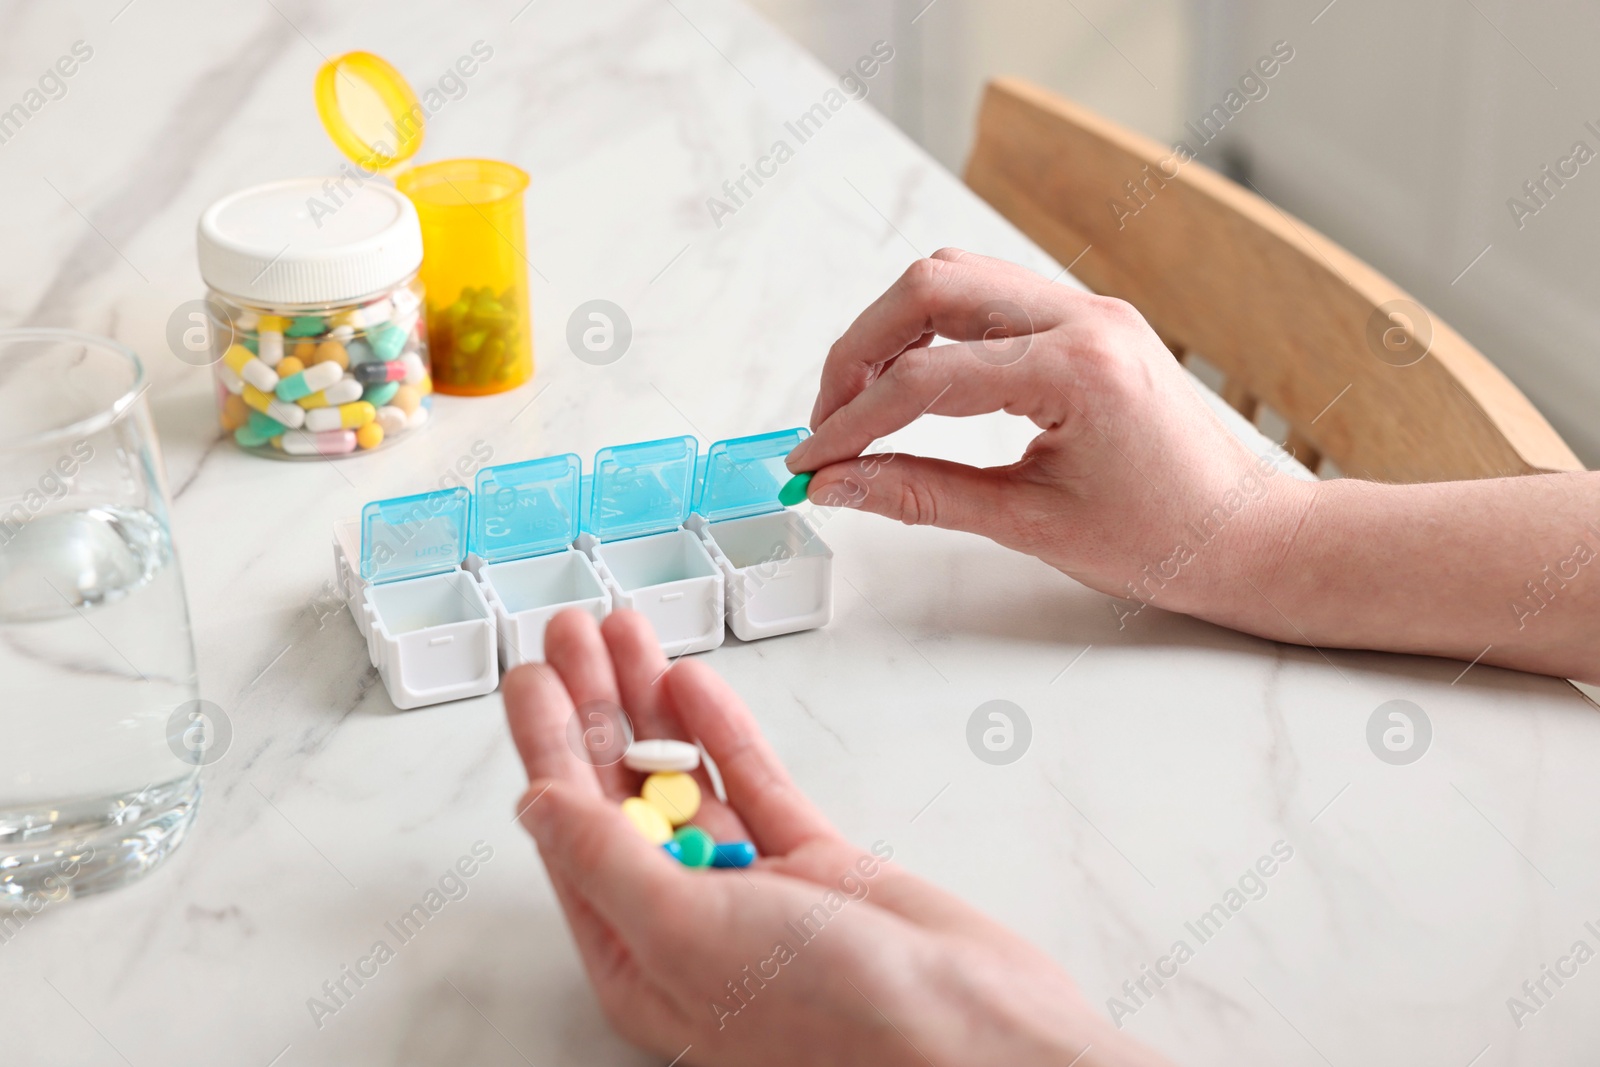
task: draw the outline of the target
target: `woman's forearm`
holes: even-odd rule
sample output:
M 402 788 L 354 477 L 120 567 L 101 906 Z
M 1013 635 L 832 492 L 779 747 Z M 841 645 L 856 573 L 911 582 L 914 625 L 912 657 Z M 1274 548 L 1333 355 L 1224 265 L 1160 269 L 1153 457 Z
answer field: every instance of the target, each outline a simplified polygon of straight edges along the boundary
M 1600 683 L 1600 471 L 1477 481 L 1395 486 L 1345 479 L 1315 484 L 1299 514 L 1285 515 L 1285 549 L 1270 568 L 1213 611 L 1196 612 L 1218 621 L 1283 641 L 1327 647 L 1368 648 L 1436 655 Z

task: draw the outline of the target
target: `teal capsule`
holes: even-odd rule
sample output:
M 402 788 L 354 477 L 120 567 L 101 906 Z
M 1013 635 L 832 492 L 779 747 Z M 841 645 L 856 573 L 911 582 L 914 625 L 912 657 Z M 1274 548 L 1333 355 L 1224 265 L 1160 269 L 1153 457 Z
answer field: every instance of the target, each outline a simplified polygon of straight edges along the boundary
M 807 489 L 813 476 L 812 472 L 803 472 L 793 476 L 781 489 L 779 493 L 779 502 L 785 506 L 794 506 L 807 499 Z
M 247 424 L 236 429 L 233 436 L 238 446 L 246 448 L 254 448 L 262 446 L 268 443 L 273 435 L 266 435 L 258 433 Z
M 287 402 L 293 402 L 322 391 L 339 381 L 343 374 L 343 368 L 337 363 L 327 359 L 290 376 L 280 379 L 274 391 L 278 399 Z
M 275 389 L 276 396 L 283 401 L 290 402 L 296 401 L 312 394 L 315 390 L 311 388 L 305 377 L 305 372 L 303 371 L 281 379 Z
M 263 413 L 252 409 L 249 413 L 247 427 L 251 435 L 267 439 L 283 434 L 287 428 L 283 424 Z
M 326 332 L 326 323 L 318 316 L 294 318 L 290 324 L 284 331 L 284 337 L 296 338 L 316 336 Z
M 715 845 L 712 856 L 711 866 L 718 868 L 742 868 L 750 866 L 756 858 L 756 852 L 752 844 L 746 841 L 719 843 Z
M 367 342 L 380 359 L 386 362 L 398 358 L 408 336 L 409 332 L 398 327 L 392 322 L 387 322 L 367 332 Z
M 400 383 L 395 381 L 371 386 L 364 391 L 362 399 L 376 407 L 380 407 L 388 403 L 398 390 Z

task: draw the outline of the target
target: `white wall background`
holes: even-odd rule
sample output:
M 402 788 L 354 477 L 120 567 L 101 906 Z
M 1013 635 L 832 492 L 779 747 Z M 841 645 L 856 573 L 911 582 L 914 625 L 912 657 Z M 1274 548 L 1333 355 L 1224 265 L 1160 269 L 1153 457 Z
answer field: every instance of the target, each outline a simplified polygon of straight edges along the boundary
M 894 44 L 896 55 L 870 101 L 954 171 L 965 163 L 982 84 L 995 74 L 1021 74 L 1163 141 L 1170 141 L 1279 39 L 1291 42 L 1297 57 L 1272 84 L 1267 98 L 1248 106 L 1205 153 L 1212 165 L 1246 172 L 1262 191 L 1389 275 L 1476 344 L 1532 398 L 1592 468 L 1600 463 L 1600 159 L 1586 166 L 1518 229 L 1505 202 L 1582 139 L 1600 155 L 1600 100 L 1600 6 L 1589 0 L 1240 0 L 937 0 L 750 0 L 829 66 L 842 70 L 879 38 Z
M 832 68 L 843 69 L 878 38 L 890 42 L 897 49 L 886 86 L 874 86 L 874 104 L 950 169 L 960 173 L 971 142 L 982 86 L 999 73 L 1022 75 L 1072 97 L 1124 123 L 1165 138 L 1181 127 L 1183 105 L 1190 94 L 1189 0 L 933 0 L 761 0 L 749 1 Z

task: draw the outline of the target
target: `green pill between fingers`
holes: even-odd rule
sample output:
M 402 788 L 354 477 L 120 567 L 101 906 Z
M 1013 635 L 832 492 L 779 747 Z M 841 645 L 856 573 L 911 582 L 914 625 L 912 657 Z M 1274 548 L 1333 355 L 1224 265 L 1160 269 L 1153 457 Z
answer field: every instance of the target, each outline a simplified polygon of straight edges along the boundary
M 712 863 L 716 844 L 710 835 L 698 827 L 687 825 L 679 828 L 674 835 L 673 842 L 678 846 L 677 857 L 684 866 L 693 867 L 707 867 Z
M 803 472 L 793 476 L 781 489 L 779 493 L 779 502 L 785 506 L 794 506 L 807 499 L 807 489 L 813 477 L 813 472 Z

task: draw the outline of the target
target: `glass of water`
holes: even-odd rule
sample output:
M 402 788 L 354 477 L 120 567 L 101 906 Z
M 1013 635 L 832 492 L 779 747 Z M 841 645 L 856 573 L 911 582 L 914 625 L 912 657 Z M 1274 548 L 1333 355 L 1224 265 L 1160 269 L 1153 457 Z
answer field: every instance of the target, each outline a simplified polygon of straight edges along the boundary
M 61 329 L 0 329 L 0 941 L 49 903 L 122 885 L 154 867 L 179 845 L 194 817 L 200 792 L 194 740 L 198 685 L 184 587 L 169 531 L 168 500 L 140 362 L 133 352 L 112 341 Z

